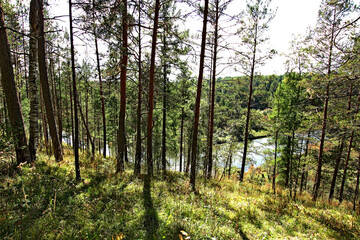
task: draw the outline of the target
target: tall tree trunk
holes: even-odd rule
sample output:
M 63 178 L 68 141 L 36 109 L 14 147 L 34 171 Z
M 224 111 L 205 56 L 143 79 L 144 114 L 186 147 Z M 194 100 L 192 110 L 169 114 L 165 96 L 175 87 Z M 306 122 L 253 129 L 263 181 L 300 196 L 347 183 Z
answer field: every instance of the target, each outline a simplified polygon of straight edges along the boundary
M 184 108 L 182 108 L 181 118 L 181 122 L 180 137 L 180 161 L 179 172 L 182 172 L 183 170 L 183 165 L 182 167 L 183 159 L 182 161 L 183 155 L 183 139 L 184 123 Z
M 78 98 L 77 93 L 76 80 L 75 63 L 74 50 L 73 35 L 72 14 L 72 0 L 69 0 L 69 14 L 70 20 L 69 18 L 70 26 L 70 32 L 71 54 L 71 58 L 72 80 L 73 96 L 74 102 L 73 100 L 74 116 L 74 148 L 75 164 L 76 180 L 79 181 L 81 180 L 80 168 L 79 155 L 79 125 L 77 109 Z
M 297 190 L 298 186 L 299 174 L 301 164 L 302 152 L 304 139 L 302 139 L 301 142 L 299 157 L 298 163 L 296 171 L 295 181 L 294 188 L 294 195 L 293 199 L 295 200 L 296 198 Z
M 358 196 L 359 188 L 360 172 L 360 155 L 359 153 L 358 162 L 357 177 L 356 185 L 355 187 L 355 191 L 353 203 L 353 211 L 357 210 L 356 209 L 356 201 Z
M 332 200 L 335 189 L 336 181 L 337 176 L 340 164 L 343 151 L 344 144 L 345 138 L 345 134 L 343 134 L 341 138 L 340 144 L 339 151 L 337 155 L 334 171 L 331 184 L 329 195 L 329 201 L 331 201 Z M 349 94 L 348 104 L 347 111 L 348 111 L 347 115 L 349 116 L 350 108 L 351 108 L 351 104 L 352 92 L 353 84 L 351 84 Z
M 74 113 L 73 102 L 73 94 L 72 83 L 70 78 L 70 74 L 69 76 L 69 84 L 70 100 L 70 114 L 71 122 L 70 120 L 71 124 L 71 140 L 72 144 L 71 142 L 73 149 L 75 145 L 74 128 L 74 115 L 73 111 Z
M 17 90 L 14 76 L 13 67 L 11 63 L 11 58 L 9 45 L 5 25 L 4 18 L 4 14 L 0 1 L 0 57 L 1 79 L 2 88 L 5 95 L 8 115 L 12 129 L 12 133 L 15 143 L 15 147 L 17 162 L 19 164 L 23 162 L 30 162 L 31 160 L 26 138 L 22 114 L 21 110 L 21 106 L 19 100 L 17 96 L 18 91 Z
M 214 121 L 214 117 L 215 99 L 215 95 L 216 73 L 217 52 L 218 42 L 218 30 L 219 8 L 219 0 L 216 0 L 216 8 L 215 25 L 214 42 L 214 46 L 213 65 L 212 80 L 211 97 L 210 118 L 209 142 L 208 157 L 209 157 L 208 162 L 207 178 L 211 178 L 213 161 L 213 143 Z
M 61 145 L 62 143 L 62 136 L 63 128 L 62 111 L 62 99 L 61 82 L 61 73 L 60 68 L 61 70 L 60 62 L 61 62 L 59 57 L 59 80 L 57 86 L 58 84 L 59 90 L 58 88 L 57 102 L 58 110 L 57 115 L 58 121 L 59 137 L 59 141 Z
M 324 145 L 325 138 L 326 132 L 327 114 L 328 108 L 328 104 L 330 96 L 330 79 L 332 71 L 332 57 L 335 38 L 334 33 L 335 35 L 335 26 L 336 10 L 334 10 L 334 19 L 331 31 L 331 35 L 329 52 L 328 61 L 327 72 L 326 81 L 327 81 L 326 85 L 326 89 L 324 107 L 323 118 L 322 131 L 320 141 L 319 151 L 318 158 L 318 164 L 316 173 L 316 177 L 314 185 L 313 194 L 313 201 L 316 201 L 318 196 L 318 192 L 320 187 L 322 168 L 322 161 Z
M 93 160 L 95 156 L 95 145 L 94 140 L 91 136 L 91 135 L 88 125 L 86 121 L 86 116 L 85 118 L 80 105 L 78 102 L 78 106 L 81 118 L 82 118 L 82 121 L 86 131 L 87 136 L 87 140 L 88 138 L 90 142 L 92 147 L 92 154 L 91 159 Z
M 277 150 L 278 136 L 279 130 L 277 130 L 275 134 L 275 145 L 274 162 L 273 177 L 272 186 L 274 195 L 276 192 L 276 184 L 275 186 L 276 180 L 276 176 L 277 160 Z
M 311 129 L 309 129 L 308 135 L 307 137 L 305 150 L 304 159 L 303 168 L 301 178 L 300 190 L 300 194 L 302 194 L 303 188 L 305 182 L 306 170 L 306 160 L 308 153 L 309 142 L 311 131 Z
M 89 102 L 88 104 L 89 96 L 89 87 L 88 76 L 85 76 L 85 86 L 86 90 L 85 101 L 85 119 L 86 127 L 85 125 L 86 129 L 89 125 L 88 111 L 89 107 Z M 89 151 L 89 142 L 91 141 L 87 136 L 86 141 L 86 147 Z M 79 109 L 81 112 L 80 106 L 79 104 Z
M 291 147 L 291 136 L 287 136 L 288 140 L 287 138 L 287 145 L 286 152 L 287 150 L 286 154 L 287 154 L 286 158 L 286 162 L 285 177 L 285 187 L 288 187 L 289 186 L 290 178 L 290 163 Z
M 292 197 L 292 192 L 293 176 L 293 161 L 294 149 L 295 135 L 295 131 L 293 130 L 292 129 L 291 145 L 290 162 L 290 166 L 289 179 L 290 197 Z
M 196 102 L 195 110 L 194 115 L 193 136 L 192 147 L 191 166 L 190 183 L 192 187 L 192 191 L 195 191 L 196 175 L 196 164 L 197 152 L 198 130 L 199 125 L 200 107 L 201 93 L 203 77 L 204 66 L 205 52 L 206 39 L 207 31 L 207 21 L 209 0 L 205 0 L 203 23 L 202 38 L 201 46 L 200 61 L 198 81 L 197 89 Z
M 116 172 L 122 173 L 124 170 L 124 154 L 126 150 L 125 147 L 126 143 L 125 124 L 126 102 L 126 86 L 128 54 L 128 28 L 127 5 L 127 0 L 122 0 L 123 5 L 122 6 L 122 49 L 121 72 L 120 77 L 121 81 L 120 85 L 121 84 L 120 88 L 121 93 L 120 102 L 120 107 L 119 124 L 117 142 L 118 146 L 117 161 Z
M 47 154 L 49 154 L 52 152 L 50 151 L 49 150 L 49 144 L 48 129 L 47 124 L 45 111 L 43 101 L 44 103 L 44 99 L 41 88 L 40 89 L 40 97 L 41 101 L 40 102 L 41 108 L 41 112 L 42 120 L 43 130 L 45 145 L 45 149 Z
M 49 84 L 47 71 L 46 58 L 44 24 L 44 17 L 43 6 L 44 8 L 43 0 L 40 0 L 39 23 L 39 28 L 38 51 L 38 55 L 40 78 L 44 103 L 46 112 L 47 120 L 49 126 L 50 136 L 51 136 L 53 149 L 56 161 L 62 161 L 62 152 L 61 145 L 59 141 L 57 127 L 56 125 L 54 112 L 52 104 L 52 99 Z
M 138 89 L 138 98 L 137 113 L 136 132 L 137 130 L 136 145 L 135 162 L 134 171 L 135 175 L 139 175 L 141 171 L 141 160 L 142 156 L 141 145 L 142 141 L 141 136 L 141 116 L 142 94 L 142 72 L 141 53 L 142 55 L 141 44 L 141 4 L 140 0 L 139 1 L 138 12 L 139 16 L 138 23 L 139 24 L 138 29 L 139 34 L 138 39 L 138 52 L 139 56 L 138 63 L 139 73 L 138 78 L 139 76 Z
M 157 35 L 159 16 L 160 4 L 160 0 L 156 0 L 155 5 L 154 28 L 153 26 L 152 44 L 151 55 L 150 70 L 149 93 L 148 108 L 149 106 L 148 113 L 147 138 L 147 169 L 148 179 L 150 180 L 153 175 L 153 165 L 152 142 L 152 138 L 153 118 L 154 96 L 154 88 L 155 66 L 155 61 L 156 47 Z
M 337 176 L 341 160 L 344 144 L 345 139 L 345 135 L 343 135 L 340 141 L 340 144 L 336 159 L 335 166 L 331 183 L 329 194 L 329 201 L 331 201 L 332 200 L 335 189 L 336 181 Z
M 192 148 L 191 145 L 192 147 L 191 143 L 193 134 L 193 129 L 191 129 L 190 135 L 188 141 L 188 153 L 186 165 L 185 170 L 186 175 L 188 172 L 189 174 L 189 170 L 191 159 L 191 152 Z
M 37 41 L 39 32 L 38 25 L 39 19 L 38 14 L 39 8 L 39 4 L 38 0 L 31 0 L 30 5 L 29 25 L 30 25 L 29 51 L 29 71 L 28 82 L 30 101 L 30 107 L 29 120 L 30 124 L 29 129 L 29 148 L 31 160 L 33 163 L 36 159 L 36 154 L 39 135 L 39 124 L 38 120 L 39 112 L 39 98 L 37 77 L 38 73 L 37 68 L 37 57 L 38 45 Z
M 162 166 L 163 176 L 166 176 L 166 127 L 167 107 L 167 55 L 166 57 L 167 52 L 166 31 L 167 31 L 166 26 L 166 22 L 164 27 L 163 44 L 163 58 L 165 59 L 163 65 L 163 110 L 162 108 L 163 113 L 162 134 Z M 167 9 L 165 7 L 164 9 L 164 19 L 166 19 L 166 13 Z
M 354 131 L 352 131 L 351 134 L 350 138 L 349 143 L 348 149 L 347 156 L 345 163 L 344 170 L 341 183 L 340 191 L 339 196 L 339 198 L 340 204 L 343 200 L 343 192 L 344 192 L 346 176 L 349 162 L 350 158 L 352 145 L 354 136 Z
M 248 144 L 249 128 L 250 122 L 251 106 L 253 90 L 253 83 L 255 72 L 256 55 L 257 43 L 257 29 L 258 29 L 257 25 L 256 25 L 254 41 L 254 47 L 252 59 L 251 70 L 250 77 L 249 90 L 249 94 L 247 108 L 246 123 L 245 127 L 244 142 L 244 146 L 240 176 L 240 182 L 244 181 L 243 180 L 245 167 L 247 152 Z
M 106 133 L 106 122 L 105 105 L 105 101 L 103 91 L 103 85 L 101 71 L 100 60 L 98 48 L 98 41 L 96 29 L 95 16 L 95 0 L 93 0 L 93 26 L 94 24 L 93 30 L 95 45 L 95 50 L 96 58 L 97 68 L 99 83 L 100 92 L 101 106 L 102 113 L 103 131 L 103 157 L 106 158 L 106 150 L 107 146 Z
M 339 197 L 340 204 L 343 200 L 343 193 L 345 185 L 346 175 L 350 158 L 351 154 L 351 150 L 354 137 L 354 130 L 352 130 L 349 142 L 348 150 L 346 159 L 344 169 L 341 185 Z M 360 95 L 358 98 L 358 102 L 356 108 L 356 113 L 360 112 L 359 111 L 360 103 Z M 348 114 L 350 113 L 351 95 L 350 97 L 348 107 Z

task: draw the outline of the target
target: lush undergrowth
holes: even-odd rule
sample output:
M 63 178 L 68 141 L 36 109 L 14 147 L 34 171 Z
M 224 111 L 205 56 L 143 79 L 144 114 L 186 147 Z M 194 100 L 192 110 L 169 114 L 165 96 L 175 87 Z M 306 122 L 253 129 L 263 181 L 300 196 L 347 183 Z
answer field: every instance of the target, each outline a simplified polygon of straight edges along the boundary
M 276 195 L 271 193 L 269 185 L 261 185 L 246 183 L 240 184 L 232 179 L 224 179 L 220 182 L 215 180 L 207 181 L 198 177 L 198 193 L 191 193 L 187 178 L 184 174 L 170 172 L 166 180 L 154 178 L 150 185 L 144 183 L 143 177 L 135 178 L 130 170 L 122 175 L 113 175 L 114 163 L 111 159 L 95 159 L 92 163 L 82 155 L 82 182 L 78 183 L 74 181 L 74 171 L 70 151 L 66 150 L 64 161 L 59 164 L 47 156 L 39 153 L 37 162 L 33 166 L 23 165 L 9 176 L 1 175 L 0 224 L 0 239 L 360 239 L 360 218 L 345 204 L 340 206 L 330 205 L 324 201 L 312 202 L 309 195 L 303 194 L 295 201 L 288 198 L 286 192 L 280 189 Z

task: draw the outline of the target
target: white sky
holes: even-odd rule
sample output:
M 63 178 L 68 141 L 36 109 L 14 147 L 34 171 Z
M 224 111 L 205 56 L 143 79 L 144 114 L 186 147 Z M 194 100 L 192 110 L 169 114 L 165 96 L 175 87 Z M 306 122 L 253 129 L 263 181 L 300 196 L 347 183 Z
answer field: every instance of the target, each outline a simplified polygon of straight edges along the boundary
M 298 35 L 304 35 L 308 27 L 315 25 L 321 0 L 273 0 L 271 4 L 271 8 L 277 8 L 277 14 L 271 23 L 268 31 L 268 35 L 270 38 L 269 43 L 269 47 L 277 51 L 278 55 L 272 59 L 267 61 L 267 63 L 258 70 L 261 74 L 269 75 L 267 74 L 283 74 L 285 70 L 284 63 L 285 58 L 280 54 L 288 52 L 291 40 Z M 60 0 L 52 0 L 51 6 L 50 15 L 68 15 L 68 1 Z M 229 13 L 239 13 L 240 11 L 245 9 L 246 4 L 246 0 L 234 0 L 228 8 Z M 228 69 L 221 74 L 221 76 L 237 76 L 242 74 L 231 69 Z M 193 27 L 192 34 L 201 29 L 201 21 L 198 21 L 198 23 L 194 25 L 191 23 Z M 68 18 L 63 18 L 65 21 L 64 25 L 68 26 Z M 198 70 L 194 70 L 194 74 L 197 74 Z M 358 4 L 359 0 L 354 1 Z M 92 49 L 91 45 L 88 49 Z M 186 13 L 186 10 L 181 11 Z
M 315 26 L 319 9 L 322 0 L 273 0 L 270 6 L 273 10 L 277 8 L 277 14 L 269 25 L 268 36 L 270 37 L 269 42 L 269 48 L 274 49 L 279 53 L 272 59 L 267 61 L 265 65 L 258 69 L 260 73 L 265 75 L 276 74 L 283 74 L 285 71 L 284 63 L 286 59 L 280 54 L 288 52 L 290 45 L 290 43 L 294 36 L 307 34 L 306 33 L 308 26 Z M 246 0 L 235 0 L 229 8 L 230 9 L 236 9 L 241 4 L 241 9 L 245 9 L 246 4 Z M 226 75 L 240 75 L 232 70 L 224 73 Z

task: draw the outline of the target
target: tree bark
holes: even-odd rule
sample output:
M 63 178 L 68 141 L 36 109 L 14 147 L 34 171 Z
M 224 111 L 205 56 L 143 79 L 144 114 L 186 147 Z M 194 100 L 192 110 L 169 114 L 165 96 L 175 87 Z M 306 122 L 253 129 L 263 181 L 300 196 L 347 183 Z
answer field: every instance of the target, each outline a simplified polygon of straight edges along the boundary
M 156 44 L 157 39 L 157 35 L 159 16 L 160 4 L 160 0 L 156 0 L 155 5 L 155 11 L 153 31 L 152 40 L 151 58 L 150 67 L 150 72 L 149 91 L 148 108 L 149 106 L 148 113 L 147 136 L 147 173 L 148 177 L 147 179 L 151 179 L 153 175 L 153 165 L 152 142 L 152 137 L 153 119 L 154 97 L 154 88 L 155 66 Z
M 102 113 L 103 131 L 103 157 L 106 158 L 107 139 L 106 138 L 106 122 L 105 105 L 105 101 L 103 91 L 103 85 L 101 71 L 100 60 L 98 48 L 98 40 L 96 31 L 95 16 L 95 0 L 93 0 L 93 22 L 94 20 L 93 26 L 94 24 L 93 30 L 95 46 L 95 50 L 96 58 L 97 68 L 99 83 L 100 92 L 101 106 Z
M 200 107 L 201 93 L 203 77 L 204 66 L 205 52 L 206 39 L 207 31 L 207 21 L 209 0 L 205 0 L 203 23 L 202 38 L 201 46 L 200 61 L 198 81 L 197 89 L 196 102 L 194 116 L 193 137 L 192 146 L 191 167 L 190 182 L 192 189 L 192 191 L 195 191 L 196 177 L 196 164 L 197 152 L 198 130 L 199 125 Z
M 343 194 L 345 186 L 346 176 L 349 162 L 351 154 L 351 150 L 354 137 L 354 130 L 352 130 L 349 142 L 348 150 L 346 159 L 344 169 L 343 175 L 341 183 L 340 191 L 339 196 L 339 198 L 340 204 L 343 200 Z M 358 101 L 356 109 L 356 113 L 360 112 L 359 111 L 360 103 L 360 95 L 358 98 Z M 350 100 L 349 98 L 348 113 L 349 115 L 350 109 L 351 99 Z M 350 93 L 350 98 L 351 98 L 351 94 Z
M 61 145 L 62 143 L 62 136 L 63 128 L 62 111 L 62 99 L 61 82 L 61 73 L 60 68 L 61 70 L 60 63 L 60 58 L 59 61 L 59 76 L 58 80 L 59 80 L 57 84 L 58 86 L 57 104 L 58 108 L 57 115 L 58 122 L 59 136 L 59 141 Z
M 183 165 L 182 167 L 183 159 L 182 161 L 183 155 L 183 138 L 184 122 L 184 108 L 182 108 L 181 118 L 181 122 L 180 137 L 180 161 L 179 172 L 182 172 L 183 170 Z
M 244 181 L 243 180 L 245 167 L 247 152 L 248 145 L 249 127 L 250 121 L 251 107 L 253 87 L 253 83 L 255 72 L 256 55 L 257 43 L 257 27 L 258 29 L 257 22 L 255 27 L 254 42 L 254 47 L 252 59 L 251 70 L 249 88 L 249 95 L 247 107 L 246 123 L 245 127 L 244 142 L 244 149 L 243 153 L 241 169 L 240 174 L 240 182 Z
M 4 19 L 4 14 L 0 1 L 0 58 L 1 78 L 1 82 L 7 105 L 8 115 L 12 129 L 12 133 L 15 143 L 15 149 L 17 161 L 18 164 L 31 161 L 29 150 L 27 143 L 22 115 L 20 102 L 17 96 L 18 92 L 16 86 L 14 75 L 13 68 L 11 61 L 10 49 L 7 36 Z
M 162 166 L 163 176 L 166 176 L 166 127 L 167 107 L 167 65 L 166 60 L 167 62 L 166 55 L 167 48 L 166 37 L 166 27 L 165 25 L 163 40 L 163 57 L 165 60 L 163 64 L 163 110 L 162 108 L 163 114 L 162 133 Z M 164 18 L 166 17 L 165 15 Z
M 81 180 L 80 170 L 79 151 L 79 125 L 77 109 L 78 110 L 77 104 L 78 102 L 77 90 L 76 81 L 75 63 L 74 50 L 73 35 L 72 14 L 72 0 L 69 0 L 69 12 L 70 20 L 69 18 L 70 26 L 70 31 L 71 53 L 71 58 L 72 80 L 73 96 L 74 102 L 73 100 L 74 118 L 74 148 L 75 164 L 76 180 L 79 181 Z
M 28 83 L 30 102 L 30 107 L 29 120 L 30 124 L 29 129 L 29 148 L 31 160 L 33 163 L 36 159 L 36 154 L 39 135 L 39 124 L 38 120 L 39 112 L 39 97 L 37 76 L 38 74 L 37 56 L 38 46 L 39 24 L 39 19 L 38 15 L 39 9 L 39 4 L 38 0 L 31 0 L 30 5 L 29 25 L 30 25 L 29 51 L 29 70 Z
M 122 52 L 121 69 L 120 80 L 121 78 L 120 89 L 121 93 L 120 102 L 120 107 L 119 124 L 117 142 L 118 146 L 117 161 L 116 173 L 122 173 L 124 170 L 124 157 L 126 149 L 125 147 L 126 143 L 125 124 L 126 102 L 126 84 L 127 72 L 128 52 L 127 54 L 128 48 L 128 28 L 127 5 L 127 0 L 122 0 L 123 5 L 122 6 Z
M 86 131 L 87 137 L 89 140 L 91 144 L 92 148 L 92 160 L 94 159 L 95 155 L 95 145 L 94 140 L 91 136 L 90 130 L 89 129 L 87 121 L 86 123 L 86 118 L 85 118 L 81 108 L 80 104 L 78 104 L 78 107 L 82 121 Z
M 216 8 L 215 25 L 214 42 L 214 46 L 213 65 L 212 80 L 211 97 L 210 118 L 209 142 L 208 157 L 209 157 L 208 162 L 207 178 L 211 178 L 213 161 L 213 143 L 214 121 L 214 117 L 215 99 L 215 95 L 216 73 L 217 52 L 218 42 L 218 30 L 219 8 L 219 0 L 216 0 Z
M 314 185 L 313 196 L 313 201 L 316 201 L 318 196 L 318 191 L 320 187 L 322 168 L 322 161 L 324 145 L 325 138 L 326 132 L 327 116 L 329 97 L 330 99 L 330 78 L 332 71 L 331 67 L 332 63 L 332 57 L 335 38 L 334 33 L 335 35 L 335 24 L 336 10 L 334 10 L 334 19 L 331 30 L 331 34 L 328 60 L 326 80 L 327 81 L 326 86 L 326 90 L 324 106 L 323 118 L 322 131 L 320 140 L 320 144 L 318 158 L 318 164 L 316 173 L 316 177 Z
M 356 209 L 356 201 L 358 196 L 359 188 L 360 172 L 360 155 L 359 153 L 358 162 L 357 178 L 356 184 L 354 197 L 353 204 L 353 211 L 357 210 Z
M 138 63 L 139 73 L 138 78 L 139 76 L 138 89 L 138 98 L 137 113 L 136 132 L 137 130 L 136 145 L 135 162 L 134 171 L 135 175 L 139 175 L 141 171 L 141 160 L 142 156 L 141 145 L 142 141 L 141 136 L 141 116 L 142 94 L 142 69 L 141 56 L 142 52 L 141 45 L 141 2 L 139 1 L 138 11 L 139 17 L 138 22 L 139 20 L 138 32 L 139 30 L 138 43 L 138 51 L 139 56 Z
M 277 150 L 278 134 L 279 130 L 277 130 L 275 134 L 275 145 L 274 162 L 273 177 L 272 186 L 274 195 L 276 192 L 276 184 L 275 186 L 276 180 L 276 176 L 277 160 Z
M 331 184 L 329 195 L 329 202 L 332 200 L 335 189 L 336 182 L 337 176 L 339 169 L 340 164 L 344 146 L 345 138 L 345 134 L 343 134 L 342 138 L 341 136 L 339 151 L 336 159 L 334 171 Z M 349 110 L 350 112 L 351 105 L 352 89 L 353 85 L 351 84 L 347 110 L 349 116 Z M 353 133 L 352 134 L 353 136 Z
M 302 194 L 303 188 L 305 182 L 306 170 L 306 160 L 308 153 L 309 142 L 311 131 L 312 130 L 309 130 L 308 135 L 306 142 L 306 144 L 304 158 L 303 168 L 301 178 L 300 190 L 300 194 Z M 305 186 L 306 188 L 306 185 Z
M 39 29 L 38 52 L 38 61 L 39 65 L 40 79 L 42 90 L 43 98 L 46 112 L 47 122 L 49 126 L 49 130 L 52 141 L 53 149 L 56 161 L 62 161 L 62 151 L 60 142 L 59 142 L 57 126 L 56 125 L 54 112 L 52 104 L 52 97 L 50 91 L 47 70 L 46 59 L 45 40 L 44 25 L 43 0 L 40 0 L 39 23 Z

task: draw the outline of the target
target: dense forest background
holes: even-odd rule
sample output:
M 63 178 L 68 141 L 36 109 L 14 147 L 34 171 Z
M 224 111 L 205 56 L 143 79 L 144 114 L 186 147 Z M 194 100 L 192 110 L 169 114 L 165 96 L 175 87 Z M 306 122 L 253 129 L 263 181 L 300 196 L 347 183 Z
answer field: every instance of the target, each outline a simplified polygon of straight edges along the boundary
M 3 214 L 0 223 L 0 236 L 23 236 L 24 226 L 9 217 L 21 212 L 21 221 L 31 225 L 30 195 L 36 198 L 43 190 L 30 187 L 40 176 L 54 175 L 63 181 L 84 186 L 95 182 L 101 186 L 99 178 L 110 179 L 116 187 L 134 177 L 143 180 L 144 208 L 150 211 L 145 217 L 145 230 L 149 239 L 157 239 L 162 234 L 173 236 L 166 227 L 159 232 L 159 217 L 152 215 L 153 204 L 149 188 L 157 189 L 158 185 L 177 182 L 179 195 L 200 194 L 205 184 L 223 184 L 235 191 L 262 191 L 266 188 L 266 193 L 286 197 L 288 202 L 306 198 L 315 205 L 318 201 L 353 215 L 352 224 L 358 224 L 360 163 L 359 134 L 359 74 L 360 64 L 359 7 L 351 0 L 322 0 L 316 24 L 303 36 L 295 36 L 286 58 L 286 72 L 280 75 L 262 75 L 262 66 L 279 53 L 267 44 L 271 35 L 268 30 L 277 12 L 269 0 L 248 0 L 246 9 L 231 16 L 226 10 L 232 1 L 208 0 L 201 2 L 166 0 L 147 1 L 113 0 L 69 0 L 69 16 L 53 16 L 52 2 L 40 0 L 22 1 L 0 1 L 0 61 L 2 86 L 0 90 L 0 165 Z M 190 17 L 202 23 L 202 31 L 193 35 L 185 23 Z M 340 234 L 344 231 L 347 237 L 359 236 L 359 228 L 335 227 L 334 231 Z M 220 239 L 248 238 L 244 232 L 236 230 L 236 235 L 220 235 Z M 265 151 L 253 145 L 253 140 L 266 138 Z M 171 229 L 180 234 L 180 239 L 188 237 L 182 224 Z M 252 151 L 262 156 L 261 164 L 252 158 Z M 228 68 L 236 72 L 238 76 L 224 76 Z M 200 239 L 199 231 L 192 229 L 190 233 Z M 80 193 L 75 184 L 68 192 Z M 137 232 L 133 229 L 126 234 L 135 238 Z M 55 212 L 56 190 L 52 202 Z M 69 26 L 64 26 L 64 18 L 69 19 Z M 120 240 L 126 235 L 116 235 Z

